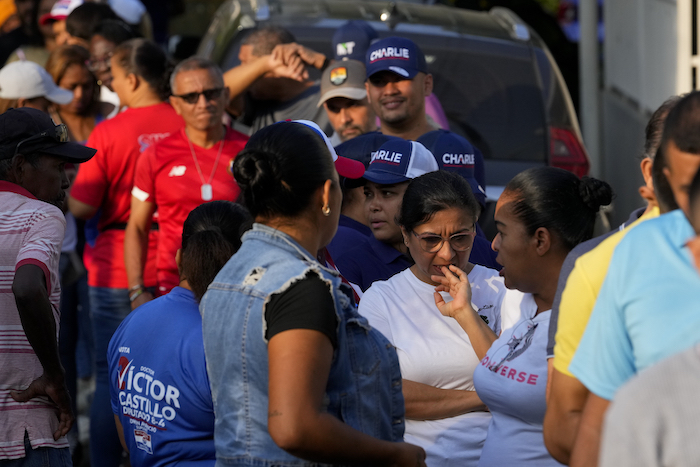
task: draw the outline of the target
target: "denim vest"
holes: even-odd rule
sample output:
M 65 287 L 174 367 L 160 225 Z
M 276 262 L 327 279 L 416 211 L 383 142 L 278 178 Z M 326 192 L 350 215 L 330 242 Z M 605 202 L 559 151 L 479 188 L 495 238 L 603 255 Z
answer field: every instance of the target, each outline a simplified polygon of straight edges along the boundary
M 390 441 L 402 441 L 404 432 L 404 404 L 401 388 L 401 376 L 396 351 L 383 335 L 370 327 L 366 319 L 360 315 L 348 297 L 340 290 L 341 280 L 336 273 L 320 265 L 317 260 L 286 234 L 260 224 L 255 224 L 252 230 L 244 234 L 241 248 L 224 267 L 210 286 L 199 307 L 202 314 L 205 352 L 215 411 L 215 442 L 218 466 L 242 465 L 251 466 L 296 466 L 319 465 L 295 457 L 278 447 L 268 433 L 268 360 L 264 309 L 271 294 L 283 292 L 311 271 L 327 283 L 333 296 L 338 323 L 337 339 L 325 395 L 326 411 L 357 430 L 377 438 Z

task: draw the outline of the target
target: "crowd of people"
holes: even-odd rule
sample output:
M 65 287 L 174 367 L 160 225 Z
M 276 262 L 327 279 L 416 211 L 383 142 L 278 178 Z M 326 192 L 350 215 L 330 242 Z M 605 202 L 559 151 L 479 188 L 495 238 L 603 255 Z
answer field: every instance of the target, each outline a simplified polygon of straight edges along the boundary
M 101 3 L 63 0 L 41 3 L 46 12 L 9 38 L 20 41 L 32 31 L 43 31 L 43 42 L 1 43 L 7 62 L 0 72 L 0 298 L 0 466 L 73 465 L 79 452 L 75 419 L 78 378 L 95 374 L 95 390 L 90 407 L 89 454 L 93 466 L 150 465 L 244 465 L 557 466 L 697 466 L 700 450 L 692 441 L 700 408 L 692 399 L 699 382 L 692 370 L 700 364 L 700 299 L 700 91 L 668 99 L 652 116 L 647 127 L 640 193 L 646 204 L 618 229 L 593 238 L 598 212 L 615 197 L 608 183 L 549 166 L 519 172 L 505 187 L 495 204 L 496 237 L 488 239 L 478 223 L 487 205 L 484 159 L 477 147 L 453 131 L 433 91 L 433 77 L 421 48 L 405 36 L 380 37 L 365 21 L 349 21 L 335 32 L 332 58 L 303 46 L 282 27 L 262 26 L 246 31 L 239 45 L 239 65 L 225 72 L 207 58 L 193 56 L 176 63 L 149 37 L 148 16 L 136 0 Z M 310 67 L 321 71 L 320 82 L 309 79 Z

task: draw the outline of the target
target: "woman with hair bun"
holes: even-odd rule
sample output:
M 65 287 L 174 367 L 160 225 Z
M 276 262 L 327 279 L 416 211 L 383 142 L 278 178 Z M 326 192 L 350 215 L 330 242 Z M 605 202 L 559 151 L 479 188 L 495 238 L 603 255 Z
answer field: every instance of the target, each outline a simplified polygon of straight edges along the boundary
M 98 232 L 88 269 L 88 279 L 96 362 L 96 390 L 91 408 L 90 431 L 90 458 L 93 463 L 102 467 L 116 467 L 120 464 L 122 450 L 117 435 L 110 407 L 106 355 L 109 340 L 120 323 L 131 312 L 131 303 L 142 291 L 142 287 L 130 291 L 124 264 L 124 235 L 130 212 L 131 196 L 136 163 L 140 154 L 151 145 L 183 127 L 185 122 L 164 99 L 167 98 L 170 63 L 162 49 L 155 43 L 142 39 L 133 39 L 119 45 L 111 58 L 113 78 L 112 84 L 121 102 L 129 108 L 115 117 L 96 125 L 86 144 L 98 150 L 96 156 L 80 167 L 69 197 L 69 209 L 76 218 L 89 219 L 99 211 Z M 155 288 L 156 284 L 155 256 L 157 237 L 157 223 L 153 223 L 143 286 Z
M 110 341 L 108 353 L 112 409 L 123 446 L 130 454 L 131 465 L 140 467 L 179 464 L 210 466 L 215 464 L 213 403 L 207 375 L 202 337 L 202 327 L 198 304 L 212 280 L 240 246 L 242 233 L 249 228 L 252 221 L 249 213 L 240 205 L 227 201 L 213 201 L 199 206 L 190 212 L 183 225 L 182 246 L 175 257 L 180 273 L 180 284 L 169 293 L 143 305 L 135 310 L 122 322 Z M 143 372 L 145 366 L 152 390 L 146 391 L 137 384 L 139 371 Z M 140 400 L 140 406 L 151 406 L 151 410 L 135 410 L 130 400 Z
M 478 466 L 483 467 L 512 465 L 525 466 L 556 466 L 561 465 L 550 456 L 544 444 L 542 427 L 546 406 L 547 367 L 546 352 L 549 318 L 561 267 L 568 252 L 579 243 L 592 237 L 596 215 L 600 207 L 612 201 L 612 190 L 607 183 L 586 176 L 580 180 L 571 172 L 551 167 L 540 167 L 521 172 L 509 182 L 496 205 L 495 218 L 497 233 L 492 246 L 498 254 L 496 260 L 504 266 L 501 272 L 508 290 L 501 306 L 505 313 L 511 310 L 519 313 L 520 319 L 504 331 L 491 346 L 474 373 L 474 385 L 479 396 L 490 409 L 492 419 Z M 449 291 L 454 298 L 452 302 L 437 300 L 441 312 L 456 319 L 471 338 L 480 336 L 482 329 L 474 326 L 465 318 L 474 313 L 469 300 L 471 292 L 466 276 L 462 271 L 452 268 L 441 280 L 440 290 Z
M 415 264 L 385 281 L 375 282 L 364 294 L 359 306 L 359 312 L 397 348 L 403 381 L 403 393 L 406 404 L 406 440 L 421 446 L 426 450 L 426 464 L 436 467 L 451 465 L 477 465 L 491 417 L 474 389 L 472 374 L 502 326 L 500 304 L 506 289 L 498 271 L 470 263 L 469 259 L 475 236 L 479 205 L 468 183 L 460 174 L 437 170 L 411 180 L 404 194 L 397 222 L 401 228 L 403 239 Z M 476 328 L 484 337 L 471 340 L 456 321 L 442 316 L 435 305 L 435 288 L 441 284 L 432 276 L 442 276 L 444 267 L 454 266 L 464 271 L 475 290 L 471 300 L 477 312 L 471 314 Z
M 251 231 L 244 234 L 242 246 L 211 284 L 200 305 L 203 321 L 204 345 L 216 416 L 215 433 L 217 465 L 274 465 L 297 466 L 331 464 L 392 465 L 425 466 L 423 449 L 403 442 L 404 414 L 400 372 L 394 347 L 357 312 L 351 300 L 352 293 L 336 273 L 318 262 L 315 254 L 331 241 L 337 229 L 342 197 L 337 174 L 358 179 L 364 172 L 363 164 L 339 157 L 319 127 L 310 121 L 278 122 L 256 132 L 233 162 L 233 174 L 241 190 L 242 201 L 256 220 Z

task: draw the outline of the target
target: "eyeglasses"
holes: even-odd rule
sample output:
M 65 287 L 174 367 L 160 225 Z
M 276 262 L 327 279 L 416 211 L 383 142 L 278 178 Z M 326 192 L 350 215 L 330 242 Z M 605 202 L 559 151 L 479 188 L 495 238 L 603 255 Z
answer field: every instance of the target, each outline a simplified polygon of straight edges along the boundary
M 96 72 L 102 70 L 109 70 L 111 67 L 110 60 L 113 55 L 113 52 L 110 52 L 99 58 L 94 58 L 92 57 L 85 62 L 88 69 L 92 72 Z
M 456 251 L 466 251 L 470 249 L 473 243 L 473 238 L 477 235 L 475 231 L 464 232 L 453 235 L 447 239 L 441 236 L 432 234 L 424 235 L 419 235 L 412 231 L 412 233 L 419 241 L 419 245 L 425 252 L 432 253 L 438 252 L 442 247 L 445 241 L 449 242 L 451 248 Z
M 31 154 L 33 150 L 28 150 L 25 152 L 20 151 L 20 146 L 31 147 L 33 142 L 36 142 L 41 140 L 50 139 L 58 143 L 65 143 L 69 141 L 68 130 L 65 124 L 60 124 L 55 126 L 53 130 L 48 130 L 35 135 L 21 141 L 17 144 L 14 155 L 15 156 L 20 153 L 25 154 Z
M 219 98 L 224 90 L 223 86 L 222 88 L 216 88 L 207 90 L 200 92 L 194 92 L 181 95 L 172 95 L 175 97 L 182 99 L 189 104 L 194 104 L 198 102 L 200 94 L 205 96 L 205 100 L 209 101 L 214 100 Z

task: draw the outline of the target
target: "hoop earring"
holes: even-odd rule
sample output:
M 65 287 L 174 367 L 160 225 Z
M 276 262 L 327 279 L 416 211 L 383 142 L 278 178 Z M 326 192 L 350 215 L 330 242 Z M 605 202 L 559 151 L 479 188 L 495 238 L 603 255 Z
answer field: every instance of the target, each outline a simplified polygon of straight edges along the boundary
M 322 209 L 322 214 L 327 217 L 330 215 L 331 211 L 330 207 L 328 205 L 324 205 Z

